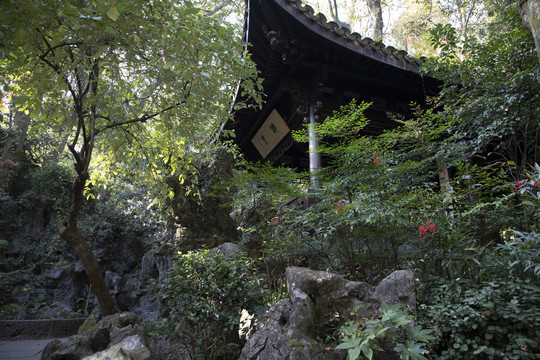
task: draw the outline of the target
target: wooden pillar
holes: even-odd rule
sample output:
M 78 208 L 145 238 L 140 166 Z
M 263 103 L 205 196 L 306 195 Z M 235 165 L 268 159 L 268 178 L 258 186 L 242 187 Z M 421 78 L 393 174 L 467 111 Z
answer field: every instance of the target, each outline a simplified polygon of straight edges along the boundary
M 313 80 L 308 83 L 298 83 L 296 87 L 292 88 L 290 94 L 294 101 L 299 104 L 296 111 L 298 115 L 303 116 L 304 123 L 308 125 L 309 147 L 310 188 L 310 191 L 317 191 L 321 186 L 319 173 L 322 168 L 322 160 L 319 148 L 319 137 L 317 131 L 317 124 L 319 121 L 319 113 L 322 108 L 323 85 L 322 81 L 326 76 L 324 71 L 317 71 Z
M 321 155 L 319 149 L 319 140 L 318 135 L 316 130 L 316 126 L 318 117 L 315 113 L 318 111 L 320 106 L 320 102 L 311 101 L 309 105 L 309 153 L 310 173 L 311 177 L 310 182 L 311 186 L 311 190 L 318 190 L 320 187 L 320 180 L 318 174 L 322 168 L 322 164 Z
M 452 200 L 452 188 L 450 182 L 449 172 L 447 167 L 446 162 L 442 155 L 439 154 L 437 157 L 437 162 L 441 192 L 444 194 L 445 201 L 446 201 L 450 204 Z M 449 209 L 451 209 L 451 205 L 449 205 Z

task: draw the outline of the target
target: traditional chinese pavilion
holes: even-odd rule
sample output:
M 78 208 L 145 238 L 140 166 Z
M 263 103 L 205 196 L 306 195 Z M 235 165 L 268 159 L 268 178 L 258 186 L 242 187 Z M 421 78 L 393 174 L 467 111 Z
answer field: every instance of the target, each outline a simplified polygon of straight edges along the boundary
M 322 165 L 320 156 L 312 150 L 317 146 L 315 136 L 309 144 L 296 143 L 291 139 L 290 131 L 301 127 L 303 123 L 322 121 L 335 110 L 354 99 L 368 101 L 374 104 L 364 113 L 371 122 L 363 131 L 368 134 L 376 134 L 397 124 L 388 117 L 388 113 L 411 115 L 410 102 L 424 103 L 427 96 L 436 94 L 437 85 L 436 80 L 419 75 L 420 60 L 410 56 L 405 52 L 361 36 L 326 19 L 323 14 L 315 14 L 310 6 L 302 6 L 300 0 L 246 0 L 245 39 L 263 80 L 265 106 L 261 110 L 241 109 L 234 113 L 234 120 L 225 124 L 225 129 L 234 130 L 236 134 L 235 140 L 247 159 L 253 161 L 265 161 L 301 168 L 317 169 Z

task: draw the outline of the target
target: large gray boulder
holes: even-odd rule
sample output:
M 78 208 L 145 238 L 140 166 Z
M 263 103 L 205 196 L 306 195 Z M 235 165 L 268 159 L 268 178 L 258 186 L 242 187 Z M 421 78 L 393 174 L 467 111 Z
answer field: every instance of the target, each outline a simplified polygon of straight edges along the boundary
M 41 359 L 46 360 L 79 359 L 85 358 L 93 355 L 98 352 L 103 351 L 112 347 L 120 352 L 126 352 L 126 349 L 141 349 L 141 354 L 146 354 L 146 332 L 139 323 L 141 319 L 136 315 L 129 312 L 124 312 L 104 317 L 99 323 L 92 322 L 90 318 L 79 330 L 79 334 L 71 337 L 66 342 L 54 341 L 48 344 L 43 351 Z M 129 359 L 136 358 L 140 355 L 130 355 Z M 144 345 L 144 349 L 140 346 L 134 343 L 139 343 Z M 126 344 L 127 338 L 131 338 Z M 124 345 L 114 347 L 118 344 Z
M 525 24 L 529 29 L 532 33 L 536 48 L 538 57 L 540 61 L 540 0 L 518 0 L 517 8 Z
M 151 354 L 141 337 L 137 335 L 133 335 L 124 339 L 120 342 L 104 350 L 84 358 L 83 360 L 109 360 L 113 359 L 118 360 L 122 359 L 129 360 L 145 360 L 149 358 Z
M 240 360 L 276 360 L 280 359 L 299 360 L 316 360 L 345 359 L 346 355 L 345 351 L 333 351 L 317 341 L 317 336 L 329 328 L 333 328 L 354 317 L 367 318 L 377 310 L 383 302 L 390 305 L 400 302 L 406 304 L 414 311 L 415 303 L 414 275 L 412 271 L 406 270 L 396 271 L 387 277 L 376 287 L 363 282 L 348 281 L 336 274 L 297 267 L 290 267 L 286 269 L 289 298 L 279 302 L 271 308 L 267 314 L 267 323 L 248 340 L 241 353 Z

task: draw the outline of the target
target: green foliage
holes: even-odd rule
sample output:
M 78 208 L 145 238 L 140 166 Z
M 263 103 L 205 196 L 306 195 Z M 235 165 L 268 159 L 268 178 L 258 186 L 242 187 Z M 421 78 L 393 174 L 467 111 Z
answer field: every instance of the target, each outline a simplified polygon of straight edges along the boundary
M 13 92 L 18 105 L 30 110 L 35 119 L 29 133 L 41 135 L 39 154 L 61 150 L 65 145 L 57 142 L 49 146 L 46 138 L 52 135 L 63 140 L 74 151 L 84 144 L 77 162 L 94 160 L 91 167 L 93 184 L 112 185 L 120 172 L 136 181 L 152 183 L 153 196 L 163 203 L 167 193 L 162 177 L 172 175 L 177 176 L 187 162 L 185 154 L 194 149 L 205 146 L 219 124 L 230 116 L 228 105 L 240 79 L 245 79 L 240 91 L 257 99 L 261 80 L 254 77 L 256 70 L 248 55 L 244 53 L 238 28 L 223 19 L 223 12 L 211 13 L 197 6 L 212 6 L 202 2 L 157 0 L 149 6 L 142 0 L 123 0 L 112 3 L 100 1 L 83 4 L 78 1 L 25 0 L 4 2 L 0 8 L 5 27 L 0 36 L 0 68 L 4 90 Z
M 368 121 L 363 113 L 372 104 L 364 102 L 357 104 L 354 98 L 350 104 L 344 106 L 338 111 L 334 111 L 333 115 L 326 118 L 324 122 L 316 124 L 315 132 L 320 139 L 330 137 L 333 142 L 338 140 L 340 144 L 347 142 L 361 131 L 363 127 L 367 125 Z M 302 129 L 292 132 L 293 139 L 298 142 L 309 142 L 309 127 L 312 125 L 306 124 Z M 326 150 L 326 147 L 321 148 Z
M 58 134 L 67 134 L 67 147 L 72 155 L 77 176 L 73 183 L 69 215 L 60 231 L 61 237 L 86 253 L 79 253 L 104 314 L 113 313 L 117 311 L 84 237 L 79 231 L 78 219 L 84 195 L 91 195 L 88 184 L 110 185 L 119 169 L 132 181 L 149 184 L 155 198 L 163 201 L 168 193 L 163 176 L 177 176 L 177 168 L 184 163 L 184 154 L 205 146 L 219 123 L 230 116 L 229 100 L 239 90 L 257 103 L 261 79 L 257 79 L 255 66 L 244 53 L 242 41 L 233 26 L 198 7 L 191 1 L 155 0 L 150 5 L 144 0 L 131 0 L 82 2 L 78 0 L 22 0 L 2 2 L 0 12 L 3 21 L 0 36 L 0 80 L 2 89 L 13 93 L 15 105 L 37 117 L 36 127 Z M 240 78 L 248 80 L 237 89 Z M 102 173 L 89 181 L 90 175 Z
M 27 224 L 32 220 L 40 221 L 40 214 L 34 214 L 35 209 L 43 209 L 43 205 L 40 201 L 39 197 L 34 194 L 27 196 L 10 196 L 0 191 L 0 211 L 2 215 L 0 218 L 0 234 L 2 234 L 3 245 L 0 249 L 0 271 L 7 272 L 29 267 L 42 258 L 45 252 L 46 244 L 40 241 L 40 227 L 36 233 L 28 230 Z M 10 244 L 14 244 L 8 253 L 7 251 Z
M 14 285 L 16 285 L 16 281 L 13 277 L 8 275 L 7 273 L 1 272 L 0 275 L 0 306 L 3 306 L 9 303 L 12 299 L 11 292 L 13 288 Z
M 45 162 L 33 170 L 30 175 L 30 188 L 46 200 L 51 200 L 56 201 L 63 195 L 70 186 L 75 173 L 71 167 L 63 164 L 50 162 Z
M 88 207 L 81 218 L 81 228 L 87 235 L 90 240 L 98 238 L 105 239 L 115 239 L 131 233 L 140 233 L 153 230 L 164 225 L 161 219 L 162 214 L 156 209 L 149 206 L 150 200 L 149 191 L 143 185 L 130 182 L 117 177 L 113 186 L 106 190 L 93 189 L 92 193 L 96 199 L 87 200 Z
M 518 180 L 523 176 L 528 167 L 540 160 L 538 137 L 535 132 L 540 126 L 540 88 L 538 59 L 534 51 L 534 43 L 529 31 L 523 27 L 522 20 L 515 10 L 508 10 L 503 13 L 505 27 L 501 26 L 483 42 L 471 37 L 462 42 L 456 35 L 456 30 L 449 25 L 438 25 L 432 33 L 432 43 L 442 51 L 438 57 L 428 59 L 423 69 L 444 82 L 441 99 L 439 105 L 444 108 L 444 117 L 458 119 L 452 129 L 452 134 L 447 141 L 452 147 L 461 148 L 463 153 L 471 157 L 478 154 L 512 162 L 517 165 L 514 175 Z
M 493 252 L 486 258 L 490 261 L 486 266 L 485 270 L 502 278 L 509 275 L 513 278 L 536 283 L 540 282 L 540 234 L 535 232 L 525 233 L 514 231 L 508 240 L 496 246 Z
M 320 174 L 322 186 L 317 193 L 311 192 L 318 200 L 305 209 L 299 201 L 287 201 L 291 198 L 305 196 L 306 192 L 283 192 L 283 187 L 291 188 L 296 184 L 307 184 L 308 175 L 279 169 L 274 173 L 253 171 L 248 178 L 255 190 L 267 199 L 267 209 L 274 209 L 261 218 L 259 225 L 263 237 L 264 260 L 278 268 L 288 265 L 302 265 L 317 269 L 334 271 L 370 281 L 377 281 L 390 269 L 400 268 L 399 248 L 413 238 L 420 223 L 438 209 L 438 200 L 444 196 L 437 193 L 435 181 L 440 157 L 440 150 L 436 144 L 449 130 L 451 125 L 433 111 L 416 108 L 417 119 L 406 121 L 399 119 L 401 126 L 378 137 L 358 136 L 358 131 L 366 122 L 362 113 L 368 104 L 357 105 L 352 103 L 326 121 L 338 125 L 340 116 L 346 116 L 345 126 L 327 126 L 328 135 L 334 131 L 338 132 L 338 139 L 327 138 L 320 147 L 321 151 L 330 157 L 331 163 Z M 276 178 L 282 183 L 278 186 L 271 186 Z M 277 172 L 286 173 L 285 182 Z M 247 189 L 249 184 L 240 188 Z
M 0 305 L 0 319 L 5 320 L 15 320 L 16 317 L 20 310 L 18 305 L 16 304 L 2 304 L 4 305 Z
M 37 313 L 40 309 L 44 307 L 49 306 L 52 304 L 53 300 L 50 295 L 32 293 L 34 294 L 31 294 L 28 300 L 25 304 L 26 309 L 30 312 L 33 313 Z
M 320 151 L 330 159 L 328 166 L 319 173 L 321 188 L 308 194 L 315 200 L 305 209 L 299 201 L 288 202 L 281 188 L 253 170 L 247 181 L 262 184 L 253 187 L 261 197 L 267 196 L 264 208 L 270 210 L 261 216 L 255 228 L 263 238 L 262 258 L 270 268 L 280 269 L 288 265 L 299 265 L 336 272 L 353 278 L 375 282 L 393 269 L 407 267 L 415 269 L 423 284 L 419 292 L 421 318 L 438 325 L 439 335 L 429 356 L 445 358 L 532 358 L 538 347 L 538 338 L 532 329 L 538 327 L 538 235 L 540 200 L 539 184 L 540 179 L 538 134 L 540 115 L 539 69 L 532 39 L 513 9 L 502 13 L 505 23 L 496 27 L 497 31 L 482 41 L 460 34 L 449 25 L 438 25 L 433 32 L 433 43 L 441 52 L 441 56 L 428 60 L 423 70 L 444 82 L 441 97 L 432 101 L 428 110 L 413 104 L 413 119 L 394 117 L 399 126 L 376 137 L 358 135 L 362 124 L 362 106 L 353 103 L 336 114 L 322 130 Z M 384 334 L 386 326 L 379 324 L 364 328 L 350 327 L 346 330 L 348 348 L 354 350 L 350 357 L 368 356 L 374 350 L 366 339 Z M 400 346 L 403 356 L 427 356 L 412 343 L 404 341 Z M 308 177 L 290 172 L 293 177 L 286 180 L 286 187 Z M 294 135 L 301 141 L 305 141 L 306 129 Z M 449 181 L 439 176 L 449 171 Z M 245 194 L 243 199 L 258 199 Z
M 191 358 L 218 359 L 234 358 L 238 349 L 229 348 L 239 330 L 240 314 L 243 309 L 255 311 L 264 309 L 265 291 L 254 276 L 254 266 L 252 260 L 238 255 L 226 256 L 220 253 L 211 254 L 207 251 L 180 253 L 174 260 L 165 280 L 162 292 L 162 300 L 167 306 L 169 311 L 168 322 L 190 353 Z
M 433 319 L 437 325 L 439 333 L 439 339 L 434 351 L 438 355 L 433 358 L 448 359 L 492 358 L 519 359 L 535 359 L 540 349 L 540 338 L 536 330 L 540 324 L 540 313 L 538 306 L 540 299 L 540 289 L 537 284 L 513 278 L 509 281 L 503 278 L 493 278 L 492 281 L 483 282 L 476 286 L 460 281 L 451 282 L 429 290 L 429 300 L 423 307 L 425 315 Z
M 398 47 L 407 51 L 412 55 L 417 57 L 426 55 L 433 54 L 434 50 L 429 41 L 429 31 L 439 22 L 444 22 L 444 15 L 440 8 L 439 2 L 423 1 L 413 1 L 407 6 L 396 21 L 391 30 L 391 35 L 397 42 Z
M 424 347 L 432 340 L 435 339 L 431 330 L 424 329 L 419 325 L 413 325 L 413 317 L 409 315 L 406 307 L 402 304 L 397 304 L 389 306 L 383 302 L 378 313 L 373 316 L 371 320 L 365 319 L 357 320 L 341 327 L 340 332 L 342 338 L 341 343 L 335 349 L 347 349 L 348 353 L 347 360 L 354 360 L 362 358 L 372 359 L 375 351 L 384 351 L 392 344 L 396 345 L 393 349 L 399 354 L 401 359 L 422 360 L 427 359 L 422 355 L 429 351 Z
M 534 329 L 538 327 L 539 316 L 540 278 L 538 272 L 540 268 L 538 260 L 540 235 L 533 233 L 524 233 L 516 232 L 505 242 L 494 247 L 486 247 L 479 250 L 468 248 L 470 254 L 466 255 L 466 250 L 461 258 L 454 258 L 454 263 L 466 264 L 467 271 L 461 271 L 462 277 L 455 277 L 459 272 L 448 272 L 448 278 L 433 278 L 423 284 L 419 289 L 420 315 L 436 324 L 438 331 L 438 341 L 434 348 L 435 358 L 448 359 L 486 358 L 533 359 L 539 351 L 540 339 Z
M 257 163 L 255 164 L 241 161 L 238 166 L 243 170 L 234 172 L 234 179 L 228 184 L 224 184 L 226 190 L 234 194 L 232 207 L 244 211 L 253 211 L 257 213 L 255 223 L 269 224 L 270 218 L 278 215 L 280 210 L 279 206 L 284 204 L 289 201 L 303 196 L 306 192 L 308 188 L 309 178 L 307 174 L 292 169 L 279 166 L 276 167 L 266 163 Z
M 527 178 L 517 180 L 514 184 L 514 192 L 520 202 L 522 213 L 522 218 L 530 225 L 528 230 L 540 232 L 540 166 L 536 163 L 534 166 L 533 171 L 527 174 Z
M 71 166 L 50 160 L 46 160 L 35 166 L 34 164 L 24 176 L 26 180 L 25 187 L 30 190 L 38 196 L 41 202 L 47 204 L 49 208 L 46 212 L 53 222 L 61 223 L 69 208 L 70 201 L 69 192 L 75 173 Z

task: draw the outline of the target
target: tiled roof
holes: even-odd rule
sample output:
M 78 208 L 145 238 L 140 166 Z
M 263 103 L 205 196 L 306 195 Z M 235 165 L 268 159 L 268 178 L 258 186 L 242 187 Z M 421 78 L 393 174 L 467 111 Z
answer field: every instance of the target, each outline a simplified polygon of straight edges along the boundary
M 417 70 L 422 63 L 424 59 L 413 57 L 403 50 L 399 50 L 391 46 L 386 46 L 380 41 L 375 41 L 368 37 L 362 37 L 358 32 L 351 32 L 347 27 L 340 27 L 335 21 L 328 21 L 325 15 L 321 13 L 316 14 L 313 8 L 308 5 L 302 5 L 301 0 L 284 0 L 295 7 L 308 19 L 312 22 L 319 25 L 323 31 L 327 31 L 338 35 L 348 43 L 353 45 L 356 49 L 355 50 L 361 53 L 370 53 L 374 52 L 379 54 L 389 60 L 394 59 L 408 64 L 408 70 Z

